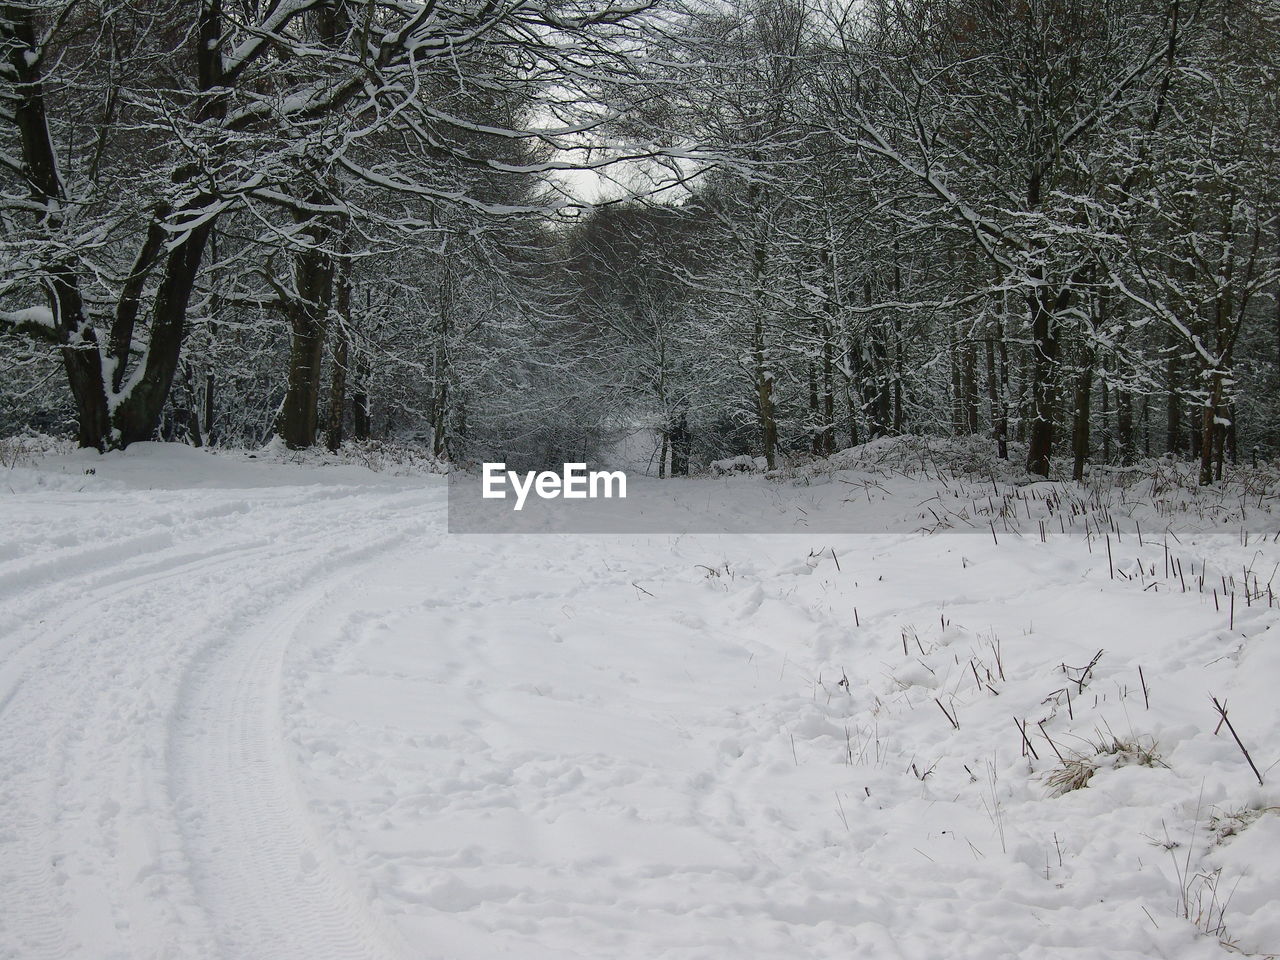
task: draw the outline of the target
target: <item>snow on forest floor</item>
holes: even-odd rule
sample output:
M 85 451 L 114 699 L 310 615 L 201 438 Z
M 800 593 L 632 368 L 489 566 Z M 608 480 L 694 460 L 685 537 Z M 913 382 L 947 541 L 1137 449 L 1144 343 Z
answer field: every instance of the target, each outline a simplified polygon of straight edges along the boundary
M 1057 532 L 998 478 L 992 495 L 1027 508 L 1023 534 L 996 525 L 967 536 L 916 533 L 935 475 L 894 474 L 903 527 L 869 535 L 448 536 L 444 479 L 141 444 L 120 455 L 68 453 L 0 471 L 0 957 L 321 960 L 328 958 L 983 958 L 1191 958 L 1280 953 L 1280 657 L 1276 530 L 1224 533 L 1199 510 L 1176 530 Z M 839 480 L 884 490 L 883 470 L 850 462 Z M 776 497 L 811 496 L 812 487 L 741 477 Z M 1260 783 L 1209 697 L 1217 697 L 1267 785 Z

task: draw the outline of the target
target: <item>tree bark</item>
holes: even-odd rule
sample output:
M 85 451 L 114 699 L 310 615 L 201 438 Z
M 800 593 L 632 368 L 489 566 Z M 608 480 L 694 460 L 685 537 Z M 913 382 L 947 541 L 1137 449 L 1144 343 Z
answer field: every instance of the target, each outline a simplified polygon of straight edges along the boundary
M 1209 373 L 1208 396 L 1202 410 L 1199 448 L 1200 458 L 1199 481 L 1200 485 L 1211 485 L 1215 478 L 1214 468 L 1215 454 L 1219 451 L 1218 438 L 1220 431 L 1217 419 L 1222 397 L 1222 373 L 1216 370 Z
M 326 439 L 326 447 L 332 452 L 338 452 L 343 441 L 346 395 L 347 370 L 349 359 L 350 292 L 349 265 L 345 262 L 340 266 L 335 301 L 337 321 L 334 346 Z
M 995 336 L 1003 340 L 1003 332 L 1000 325 L 997 321 L 985 342 L 986 378 L 992 437 L 996 441 L 998 458 L 1008 461 L 1008 438 L 1007 409 L 1004 397 L 1004 385 L 999 378 L 996 356 Z
M 1182 451 L 1181 425 L 1182 401 L 1179 388 L 1180 370 L 1176 347 L 1171 338 L 1166 366 L 1166 452 L 1177 455 Z
M 1065 305 L 1066 294 L 1064 290 L 1055 297 L 1042 283 L 1030 296 L 1032 317 L 1031 380 L 1032 407 L 1027 459 L 1027 472 L 1044 477 L 1049 476 L 1054 432 L 1055 389 L 1059 343 L 1055 313 Z
M 962 392 L 961 367 L 959 356 L 959 346 L 953 325 L 950 334 L 949 347 L 948 351 L 951 386 L 951 426 L 953 436 L 960 436 L 964 430 L 964 418 Z
M 1093 386 L 1095 353 L 1093 347 L 1086 343 L 1082 348 L 1083 354 L 1074 393 L 1073 430 L 1072 436 L 1073 458 L 1072 479 L 1081 483 L 1084 478 L 1084 468 L 1090 452 L 1091 401 Z
M 308 245 L 295 252 L 293 259 L 295 297 L 291 298 L 286 307 L 291 329 L 290 358 L 286 395 L 279 419 L 279 432 L 288 449 L 307 449 L 316 442 L 319 415 L 318 410 L 326 323 L 333 296 L 333 257 L 322 247 L 329 235 L 328 228 L 313 216 L 302 231 Z
M 1133 403 L 1132 395 L 1122 388 L 1118 388 L 1116 392 L 1116 408 L 1117 438 L 1121 462 L 1127 464 L 1133 461 L 1136 451 L 1134 428 Z
M 681 409 L 671 432 L 671 476 L 687 476 L 689 472 L 692 442 L 688 419 L 687 410 Z

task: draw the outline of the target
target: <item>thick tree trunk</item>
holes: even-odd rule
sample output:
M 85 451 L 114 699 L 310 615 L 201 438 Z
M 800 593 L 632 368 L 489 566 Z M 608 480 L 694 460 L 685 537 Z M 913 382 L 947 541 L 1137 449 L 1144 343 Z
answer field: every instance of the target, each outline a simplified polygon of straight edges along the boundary
M 1202 412 L 1199 434 L 1199 482 L 1204 486 L 1222 478 L 1226 451 L 1230 431 L 1234 426 L 1234 403 L 1227 397 L 1226 388 L 1232 365 L 1232 343 L 1224 348 L 1216 368 L 1208 370 L 1204 374 L 1207 385 L 1207 396 Z M 1223 329 L 1220 312 L 1219 319 L 1219 343 L 1223 341 Z
M 1042 285 L 1030 298 L 1032 317 L 1031 378 L 1032 408 L 1027 460 L 1027 471 L 1032 474 L 1045 477 L 1049 476 L 1054 432 L 1055 389 L 1059 344 L 1055 314 L 1065 297 L 1061 292 L 1056 298 Z
M 871 343 L 876 373 L 874 383 L 875 387 L 874 402 L 875 415 L 874 420 L 878 436 L 885 436 L 889 434 L 891 421 L 892 387 L 888 355 L 882 337 L 876 336 Z
M 326 322 L 333 295 L 333 259 L 321 246 L 328 233 L 314 217 L 304 232 L 311 244 L 294 255 L 294 276 L 297 295 L 287 306 L 291 329 L 290 358 L 286 395 L 279 419 L 278 431 L 289 449 L 307 449 L 317 441 L 318 413 Z
M 184 361 L 182 365 L 183 377 L 183 384 L 187 402 L 183 411 L 187 435 L 192 445 L 198 448 L 204 445 L 201 428 L 200 408 L 190 365 Z
M 1218 442 L 1219 427 L 1217 420 L 1222 398 L 1222 373 L 1212 370 L 1209 375 L 1208 396 L 1202 409 L 1200 429 L 1199 450 L 1200 459 L 1199 480 L 1200 485 L 1211 485 L 1215 478 L 1214 468 L 1215 454 L 1219 449 Z
M 688 422 L 688 412 L 682 408 L 671 431 L 671 476 L 688 476 L 691 455 L 692 439 Z
M 765 365 L 762 347 L 755 351 L 756 377 L 756 397 L 762 448 L 768 470 L 776 469 L 777 430 L 773 392 L 773 373 Z
M 359 441 L 368 441 L 370 434 L 369 397 L 362 384 L 352 395 L 352 425 L 354 438 Z
M 1133 398 L 1126 390 L 1118 388 L 1116 394 L 1116 407 L 1117 437 L 1121 462 L 1127 464 L 1132 462 L 1136 453 L 1136 447 L 1134 433 Z
M 170 250 L 159 287 L 155 296 L 149 342 L 141 376 L 134 379 L 128 393 L 121 398 L 114 411 L 112 444 L 123 447 L 133 442 L 151 440 L 154 436 L 178 366 L 186 330 L 186 314 L 211 226 L 208 222 L 190 232 L 184 240 Z
M 79 446 L 105 451 L 111 443 L 110 418 L 106 393 L 102 377 L 102 366 L 96 339 L 86 338 L 85 345 L 77 347 L 63 347 L 61 353 L 77 414 L 77 441 Z
M 320 320 L 306 307 L 298 307 L 299 317 L 294 318 L 290 349 L 290 360 L 286 395 L 279 419 L 279 432 L 287 447 L 295 450 L 309 448 L 315 443 L 318 423 L 318 401 L 321 378 L 324 334 Z

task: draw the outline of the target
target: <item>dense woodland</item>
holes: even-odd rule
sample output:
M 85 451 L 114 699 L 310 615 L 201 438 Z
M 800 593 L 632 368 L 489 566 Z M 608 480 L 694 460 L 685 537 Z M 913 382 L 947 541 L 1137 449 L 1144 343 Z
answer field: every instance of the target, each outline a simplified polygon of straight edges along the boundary
M 198 444 L 257 445 L 276 435 L 292 449 L 370 438 L 416 439 L 450 461 L 594 459 L 626 432 L 653 430 L 664 475 L 678 475 L 718 457 L 749 453 L 772 466 L 894 433 L 978 435 L 1038 476 L 1167 453 L 1199 460 L 1202 482 L 1213 483 L 1226 463 L 1280 453 L 1280 3 L 1267 0 L 73 0 L 0 1 L 0 431 L 43 430 L 104 450 L 159 437 Z

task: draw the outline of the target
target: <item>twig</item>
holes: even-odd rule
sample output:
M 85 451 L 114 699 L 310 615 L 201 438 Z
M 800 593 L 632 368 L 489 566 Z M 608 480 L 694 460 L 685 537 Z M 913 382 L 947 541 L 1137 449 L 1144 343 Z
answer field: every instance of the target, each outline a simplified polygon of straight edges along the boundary
M 1019 730 L 1023 743 L 1030 752 L 1033 758 L 1039 759 L 1037 754 L 1025 730 L 1024 724 L 1015 717 L 1013 717 L 1016 726 Z
M 1216 697 L 1211 697 L 1214 706 L 1221 718 L 1222 723 L 1225 723 L 1254 773 L 1260 785 L 1263 785 L 1263 778 L 1247 749 L 1241 740 L 1228 717 L 1225 704 L 1220 703 Z
M 1049 742 L 1051 747 L 1054 751 L 1060 761 L 1065 765 L 1066 762 L 1053 740 L 1048 735 L 1044 728 L 1044 721 L 1038 721 L 1038 726 L 1045 739 Z

